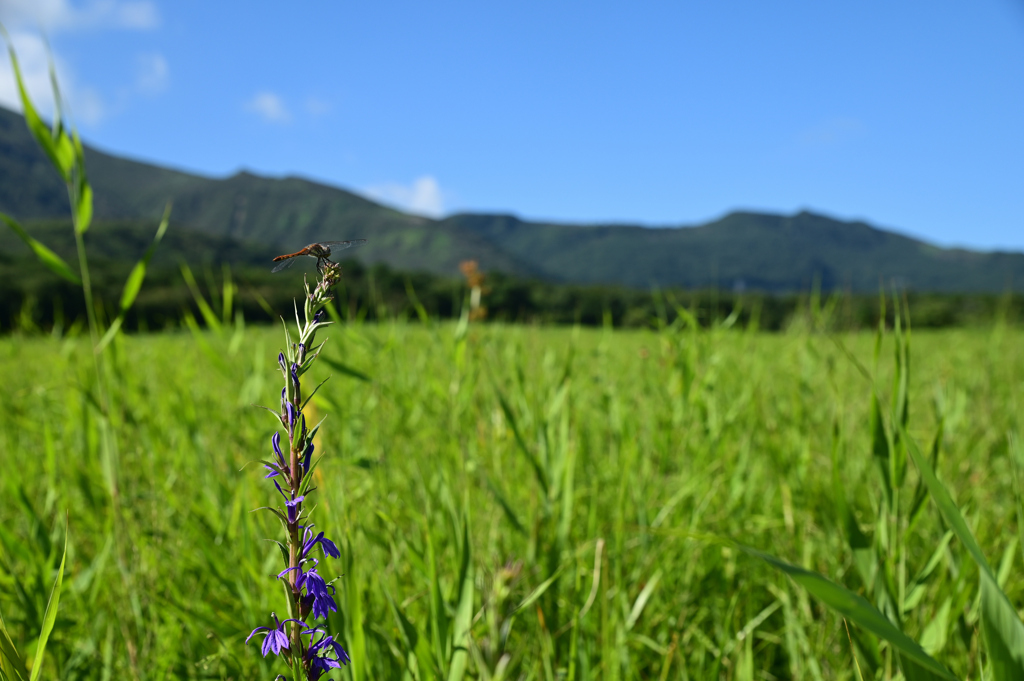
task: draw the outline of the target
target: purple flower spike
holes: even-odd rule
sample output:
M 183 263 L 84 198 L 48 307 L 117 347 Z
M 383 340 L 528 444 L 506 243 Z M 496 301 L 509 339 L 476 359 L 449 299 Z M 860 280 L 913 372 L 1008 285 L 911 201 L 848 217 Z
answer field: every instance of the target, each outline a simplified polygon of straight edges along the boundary
M 288 622 L 297 622 L 303 624 L 295 619 L 286 619 L 282 621 L 278 621 L 276 613 L 272 613 L 272 617 L 275 623 L 275 627 L 258 627 L 252 631 L 245 641 L 247 645 L 249 640 L 259 632 L 266 632 L 264 640 L 261 648 L 264 658 L 271 652 L 278 655 L 282 649 L 289 649 L 289 642 L 287 634 L 284 631 L 284 625 Z
M 304 496 L 300 496 L 292 500 L 286 502 L 286 506 L 288 510 L 288 517 L 289 523 L 293 523 L 297 521 L 296 512 L 297 506 L 304 500 Z

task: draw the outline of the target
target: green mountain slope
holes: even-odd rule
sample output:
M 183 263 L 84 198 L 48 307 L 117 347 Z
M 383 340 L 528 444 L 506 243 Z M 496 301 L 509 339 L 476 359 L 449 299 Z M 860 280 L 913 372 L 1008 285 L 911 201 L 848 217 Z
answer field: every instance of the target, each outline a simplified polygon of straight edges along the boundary
M 818 280 L 824 289 L 877 290 L 880 282 L 894 282 L 923 291 L 1001 291 L 1011 286 L 1018 289 L 1024 287 L 1024 253 L 982 253 L 956 249 L 943 249 L 859 222 L 843 222 L 804 211 L 791 217 L 738 211 L 703 226 L 655 229 L 625 226 L 579 226 L 523 222 L 511 216 L 457 215 L 444 220 L 482 235 L 501 249 L 523 259 L 530 258 L 543 275 L 554 280 L 578 283 L 619 283 L 640 287 L 676 285 L 686 287 L 716 286 L 721 288 L 778 291 L 805 290 Z
M 167 201 L 173 201 L 172 226 L 177 229 L 276 247 L 279 252 L 290 252 L 318 240 L 368 239 L 367 245 L 352 254 L 367 263 L 383 262 L 402 270 L 424 270 L 456 276 L 460 261 L 476 257 L 485 268 L 525 274 L 537 274 L 528 263 L 517 261 L 474 232 L 461 232 L 458 227 L 390 209 L 344 190 L 298 178 L 273 179 L 242 172 L 225 179 L 213 179 L 112 156 L 86 146 L 87 169 L 95 191 L 95 218 L 97 222 L 151 220 L 156 224 Z M 24 221 L 66 218 L 68 212 L 66 190 L 29 133 L 20 115 L 0 107 L 0 210 Z
M 367 238 L 368 244 L 351 255 L 367 263 L 382 262 L 401 270 L 422 270 L 456 277 L 458 262 L 474 257 L 485 269 L 560 282 L 727 288 L 779 291 L 805 290 L 817 280 L 824 289 L 877 290 L 880 282 L 893 282 L 922 291 L 998 291 L 1024 288 L 1024 253 L 984 253 L 940 248 L 859 222 L 844 222 L 806 212 L 791 216 L 737 212 L 702 226 L 655 229 L 623 225 L 586 226 L 529 222 L 511 216 L 464 214 L 436 220 L 405 214 L 344 190 L 295 177 L 274 179 L 243 172 L 224 179 L 213 179 L 125 159 L 87 149 L 87 164 L 96 194 L 96 218 L 98 222 L 151 220 L 155 224 L 166 201 L 173 201 L 172 227 L 189 233 L 187 251 L 199 257 L 206 237 L 211 239 L 202 260 L 232 260 L 225 252 L 231 243 L 247 243 L 246 254 L 294 250 L 316 240 Z M 0 108 L 0 210 L 24 220 L 64 218 L 67 214 L 66 191 L 29 134 L 20 115 Z

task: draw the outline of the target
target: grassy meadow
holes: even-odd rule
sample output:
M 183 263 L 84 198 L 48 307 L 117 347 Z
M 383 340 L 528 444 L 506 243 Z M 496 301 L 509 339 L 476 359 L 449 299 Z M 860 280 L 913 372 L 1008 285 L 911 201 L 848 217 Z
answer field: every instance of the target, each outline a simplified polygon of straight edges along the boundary
M 353 660 L 335 679 L 452 678 L 461 664 L 471 679 L 902 679 L 891 648 L 856 641 L 866 636 L 761 559 L 737 549 L 740 543 L 812 570 L 878 602 L 877 589 L 864 583 L 841 511 L 847 504 L 876 548 L 904 630 L 959 678 L 981 677 L 977 570 L 928 499 L 920 500 L 915 466 L 908 465 L 898 514 L 879 516 L 887 489 L 872 453 L 879 433 L 893 433 L 894 335 L 887 331 L 875 362 L 875 333 L 824 335 L 796 325 L 786 333 L 689 326 L 680 321 L 659 331 L 393 322 L 334 325 L 312 381 L 332 376 L 311 401 L 314 413 L 326 418 L 317 442 L 318 526 L 340 543 L 342 559 L 328 559 L 323 574 L 341 574 L 332 621 Z M 65 512 L 69 519 L 68 558 L 59 615 L 46 652 L 43 679 L 271 679 L 285 668 L 242 643 L 250 630 L 284 608 L 284 593 L 277 583 L 279 526 L 270 514 L 250 512 L 275 500 L 257 459 L 267 457 L 276 420 L 252 403 L 278 407 L 280 329 L 236 326 L 214 331 L 118 336 L 102 359 L 111 410 L 102 414 L 88 339 L 13 335 L 0 340 L 0 449 L 5 463 L 0 504 L 0 610 L 18 649 L 32 650 L 63 545 Z M 1012 434 L 1019 433 L 1024 366 L 1021 329 L 1000 327 L 912 333 L 907 430 L 928 451 L 1015 607 L 1024 605 Z M 473 615 L 468 637 L 455 630 L 466 607 Z M 871 419 L 874 389 L 883 420 Z

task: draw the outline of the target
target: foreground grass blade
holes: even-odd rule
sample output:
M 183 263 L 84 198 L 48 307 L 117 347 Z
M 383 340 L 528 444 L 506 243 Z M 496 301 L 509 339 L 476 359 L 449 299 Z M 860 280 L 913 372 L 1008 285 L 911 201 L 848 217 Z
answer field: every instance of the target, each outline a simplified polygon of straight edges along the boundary
M 18 652 L 8 632 L 2 616 L 0 614 L 0 681 L 27 681 L 29 674 L 24 662 Z
M 981 616 L 983 623 L 982 632 L 991 667 L 992 677 L 995 681 L 1006 681 L 1024 679 L 1024 627 L 1013 606 L 998 585 L 997 579 L 964 519 L 945 486 L 940 482 L 916 442 L 901 428 L 901 436 L 908 446 L 908 450 L 943 518 L 964 545 L 979 568 L 980 576 L 980 598 Z
M 133 304 L 136 298 L 144 280 L 148 264 L 168 227 L 171 206 L 169 202 L 165 208 L 164 214 L 153 241 L 143 256 L 133 268 L 127 279 L 121 296 L 119 313 L 117 318 L 104 335 L 97 347 L 97 352 L 101 351 L 114 337 L 122 325 L 126 314 Z
M 462 681 L 468 660 L 469 633 L 472 624 L 473 610 L 474 586 L 471 545 L 468 527 L 468 521 L 464 520 L 459 585 L 458 593 L 459 598 L 454 617 L 452 637 L 452 657 L 447 681 Z
M 907 674 L 908 678 L 919 679 L 935 678 L 956 681 L 956 677 L 925 652 L 920 645 L 897 628 L 864 598 L 832 582 L 821 575 L 787 563 L 775 557 L 748 547 L 740 546 L 741 550 L 764 561 L 784 573 L 839 614 L 890 643 L 900 654 L 904 662 L 915 663 L 930 676 L 912 672 Z
M 76 231 L 80 234 L 85 233 L 91 224 L 93 213 L 93 190 L 88 180 L 85 167 L 84 149 L 76 130 L 72 130 L 72 135 L 75 163 L 74 161 L 73 197 L 75 224 Z M 57 92 L 57 84 L 55 74 L 53 80 L 54 91 Z
M 81 280 L 59 256 L 40 242 L 31 237 L 17 221 L 0 212 L 0 219 L 8 225 L 33 251 L 42 263 L 59 276 L 76 285 L 81 285 Z
M 222 325 L 220 319 L 214 312 L 202 294 L 191 270 L 183 260 L 180 264 L 180 269 L 183 277 L 207 325 L 207 327 L 219 335 L 222 329 Z
M 40 677 L 42 671 L 44 654 L 49 637 L 52 632 L 56 619 L 64 573 L 67 550 L 67 538 L 68 533 L 66 528 L 64 547 L 58 573 L 52 588 L 51 593 L 43 619 L 36 652 L 34 658 L 30 681 L 37 681 Z
M 29 97 L 15 52 L 10 38 L 1 25 L 0 32 L 8 42 L 11 64 L 18 88 L 24 117 L 30 131 L 59 172 L 66 183 L 71 181 L 71 171 L 75 161 L 74 145 L 60 124 L 60 111 L 55 112 L 55 127 L 52 133 L 42 120 L 32 103 Z

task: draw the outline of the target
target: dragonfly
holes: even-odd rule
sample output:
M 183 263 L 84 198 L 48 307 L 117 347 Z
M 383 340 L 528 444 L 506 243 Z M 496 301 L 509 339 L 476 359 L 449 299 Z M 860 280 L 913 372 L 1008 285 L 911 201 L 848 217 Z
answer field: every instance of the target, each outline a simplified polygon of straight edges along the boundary
M 276 273 L 289 267 L 295 263 L 298 256 L 307 256 L 316 258 L 318 271 L 322 270 L 325 263 L 330 262 L 329 258 L 333 253 L 367 243 L 365 239 L 345 241 L 326 241 L 313 243 L 294 253 L 282 255 L 273 258 L 273 262 L 279 263 L 271 272 Z

